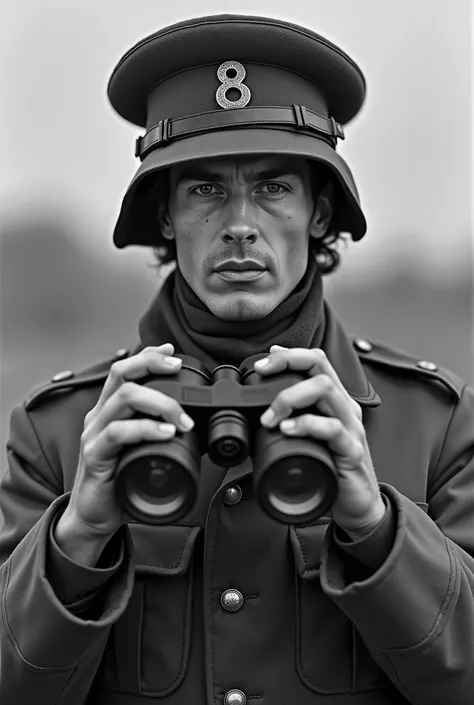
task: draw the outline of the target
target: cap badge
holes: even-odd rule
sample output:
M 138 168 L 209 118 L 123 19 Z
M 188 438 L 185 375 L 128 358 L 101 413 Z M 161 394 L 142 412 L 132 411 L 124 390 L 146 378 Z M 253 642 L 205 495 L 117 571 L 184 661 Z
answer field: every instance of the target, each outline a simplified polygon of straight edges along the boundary
M 217 75 L 222 85 L 216 90 L 216 101 L 223 109 L 234 108 L 241 108 L 247 106 L 251 98 L 251 94 L 250 89 L 246 85 L 242 83 L 246 75 L 246 71 L 243 65 L 239 62 L 230 60 L 223 63 L 218 67 Z M 240 99 L 233 101 L 228 99 L 226 94 L 230 88 L 234 88 L 240 91 Z

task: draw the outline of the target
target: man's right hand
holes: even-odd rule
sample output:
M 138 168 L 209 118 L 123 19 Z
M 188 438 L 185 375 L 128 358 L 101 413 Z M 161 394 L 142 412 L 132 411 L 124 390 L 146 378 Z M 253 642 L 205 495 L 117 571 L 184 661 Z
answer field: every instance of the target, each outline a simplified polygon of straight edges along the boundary
M 167 441 L 174 436 L 177 427 L 181 432 L 192 429 L 193 422 L 177 401 L 158 391 L 134 382 L 148 375 L 174 375 L 181 369 L 181 359 L 173 357 L 174 347 L 170 343 L 157 347 L 147 347 L 137 355 L 114 363 L 95 407 L 86 415 L 81 440 L 79 463 L 69 503 L 56 527 L 55 537 L 71 537 L 88 545 L 104 546 L 126 519 L 124 512 L 116 497 L 114 476 L 119 456 L 127 445 L 143 442 Z M 146 418 L 131 418 L 137 412 L 146 415 Z

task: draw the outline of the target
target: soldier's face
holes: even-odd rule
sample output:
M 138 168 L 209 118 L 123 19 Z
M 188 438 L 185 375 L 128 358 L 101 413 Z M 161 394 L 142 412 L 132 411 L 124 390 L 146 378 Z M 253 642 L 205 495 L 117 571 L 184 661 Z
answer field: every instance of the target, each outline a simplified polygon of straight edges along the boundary
M 330 214 L 321 211 L 314 198 L 314 182 L 309 162 L 303 159 L 277 156 L 259 156 L 246 158 L 207 159 L 176 166 L 170 169 L 170 195 L 168 208 L 161 216 L 162 231 L 165 237 L 175 239 L 178 265 L 184 277 L 200 299 L 217 317 L 228 320 L 244 320 L 257 319 L 267 315 L 285 299 L 301 280 L 307 268 L 310 237 L 321 237 L 326 230 Z M 236 264 L 251 259 L 244 271 L 235 271 Z

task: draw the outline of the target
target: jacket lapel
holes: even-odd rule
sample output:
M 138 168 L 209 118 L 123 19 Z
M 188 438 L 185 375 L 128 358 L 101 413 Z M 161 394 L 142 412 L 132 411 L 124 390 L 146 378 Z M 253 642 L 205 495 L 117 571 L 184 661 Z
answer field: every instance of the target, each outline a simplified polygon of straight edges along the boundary
M 350 339 L 326 302 L 325 303 L 325 331 L 321 347 L 325 352 L 329 361 L 337 373 L 343 385 L 352 398 L 363 407 L 378 407 L 382 402 L 381 398 L 367 379 L 363 367 Z

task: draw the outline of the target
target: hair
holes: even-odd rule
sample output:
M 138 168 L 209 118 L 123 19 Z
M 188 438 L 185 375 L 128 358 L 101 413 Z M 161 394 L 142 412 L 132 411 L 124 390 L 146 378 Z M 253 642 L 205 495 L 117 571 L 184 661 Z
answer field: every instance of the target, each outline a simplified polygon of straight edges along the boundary
M 310 238 L 309 251 L 316 259 L 320 272 L 324 275 L 334 272 L 340 266 L 341 256 L 339 249 L 348 239 L 347 234 L 340 232 L 334 225 L 335 217 L 334 215 L 323 238 Z M 169 187 L 168 170 L 150 176 L 143 197 L 146 201 L 158 204 L 163 202 L 167 203 L 169 198 Z M 157 246 L 152 248 L 158 270 L 165 265 L 170 265 L 176 262 L 177 254 L 175 241 L 164 238 L 157 227 Z M 314 190 L 314 204 L 323 189 L 328 185 L 334 182 L 334 177 L 330 169 L 324 165 L 312 162 L 312 175 Z M 335 196 L 334 211 L 336 215 L 339 188 L 334 188 Z M 158 227 L 158 207 L 157 210 L 157 225 Z

